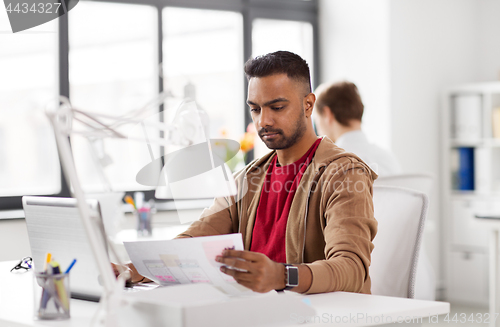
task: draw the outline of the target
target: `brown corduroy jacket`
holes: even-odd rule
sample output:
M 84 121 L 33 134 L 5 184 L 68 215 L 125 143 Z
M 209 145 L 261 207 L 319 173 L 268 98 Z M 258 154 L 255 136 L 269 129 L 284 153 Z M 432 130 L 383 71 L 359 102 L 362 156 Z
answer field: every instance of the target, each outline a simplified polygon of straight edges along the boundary
M 369 268 L 373 246 L 372 242 L 377 230 L 377 222 L 374 217 L 372 184 L 377 175 L 358 157 L 339 148 L 328 137 L 323 137 L 310 164 L 301 179 L 290 209 L 286 230 L 286 253 L 287 263 L 296 264 L 306 264 L 312 272 L 312 284 L 307 293 L 318 293 L 340 291 L 370 293 L 370 285 Z M 204 210 L 199 220 L 194 222 L 181 236 L 201 236 L 242 233 L 245 250 L 250 250 L 253 228 L 261 192 L 268 167 L 277 151 L 272 151 L 264 156 L 253 161 L 234 175 L 238 190 L 237 196 L 216 199 L 211 207 Z

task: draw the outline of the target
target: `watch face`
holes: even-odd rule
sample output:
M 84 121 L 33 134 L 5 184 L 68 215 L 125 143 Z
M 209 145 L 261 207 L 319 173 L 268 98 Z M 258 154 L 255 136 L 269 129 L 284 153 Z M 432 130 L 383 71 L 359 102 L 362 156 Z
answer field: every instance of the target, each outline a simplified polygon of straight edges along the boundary
M 287 286 L 295 287 L 298 286 L 299 282 L 298 281 L 298 267 L 292 266 L 287 266 Z

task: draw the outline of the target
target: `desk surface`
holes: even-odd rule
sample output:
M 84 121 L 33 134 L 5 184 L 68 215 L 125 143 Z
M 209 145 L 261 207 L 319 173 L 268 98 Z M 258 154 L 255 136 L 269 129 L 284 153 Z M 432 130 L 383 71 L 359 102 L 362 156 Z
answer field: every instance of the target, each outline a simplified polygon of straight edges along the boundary
M 31 272 L 19 274 L 15 273 L 10 273 L 10 269 L 18 263 L 15 261 L 9 261 L 5 262 L 0 262 L 0 327 L 29 326 L 68 326 L 77 327 L 82 326 L 89 327 L 93 313 L 97 310 L 97 303 L 77 300 L 71 300 L 70 309 L 72 318 L 64 323 L 52 321 L 51 322 L 43 321 L 38 322 L 33 319 L 33 309 L 34 305 L 33 292 L 33 276 Z
M 305 302 L 309 301 L 317 312 L 315 317 L 309 317 L 291 316 L 290 323 L 315 319 L 316 324 L 307 324 L 307 326 L 367 326 L 382 325 L 390 321 L 394 322 L 408 318 L 423 317 L 449 313 L 449 303 L 416 300 L 341 292 L 330 293 L 305 296 Z M 97 303 L 71 299 L 71 319 L 66 321 L 33 321 L 33 304 L 32 285 L 33 281 L 31 273 L 17 274 L 10 273 L 9 270 L 18 262 L 10 261 L 8 262 L 0 262 L 0 327 L 35 326 L 69 326 L 74 327 L 89 326 L 92 318 L 98 307 Z

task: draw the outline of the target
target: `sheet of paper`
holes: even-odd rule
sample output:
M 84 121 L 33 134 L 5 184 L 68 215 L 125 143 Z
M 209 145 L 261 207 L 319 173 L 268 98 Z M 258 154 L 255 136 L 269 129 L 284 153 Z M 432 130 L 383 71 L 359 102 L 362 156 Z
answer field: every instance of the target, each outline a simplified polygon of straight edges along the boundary
M 237 250 L 243 250 L 242 234 L 238 233 L 225 235 L 158 241 L 123 242 L 129 256 L 139 273 L 163 286 L 198 283 L 206 283 L 211 284 L 227 294 L 236 295 L 247 293 L 252 291 L 237 283 L 232 277 L 221 272 L 219 268 L 221 264 L 215 261 L 215 257 L 221 254 L 224 248 L 233 248 Z

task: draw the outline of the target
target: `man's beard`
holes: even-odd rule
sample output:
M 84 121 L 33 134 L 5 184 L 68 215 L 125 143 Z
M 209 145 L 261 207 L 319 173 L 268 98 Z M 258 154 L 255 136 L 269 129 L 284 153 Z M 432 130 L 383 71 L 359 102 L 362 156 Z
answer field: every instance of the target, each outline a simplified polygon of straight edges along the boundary
M 297 121 L 292 135 L 288 137 L 284 135 L 283 130 L 279 129 L 269 129 L 263 128 L 258 132 L 259 136 L 269 149 L 276 150 L 280 150 L 289 148 L 298 142 L 302 137 L 305 133 L 306 129 L 306 124 L 304 120 L 300 117 Z M 264 134 L 268 134 L 270 133 L 274 133 L 278 134 L 276 138 L 272 140 L 267 140 L 263 138 Z

